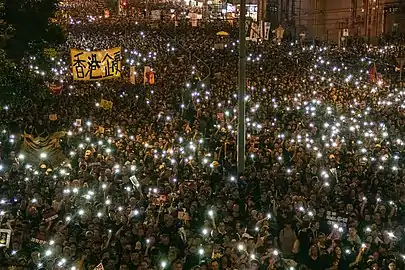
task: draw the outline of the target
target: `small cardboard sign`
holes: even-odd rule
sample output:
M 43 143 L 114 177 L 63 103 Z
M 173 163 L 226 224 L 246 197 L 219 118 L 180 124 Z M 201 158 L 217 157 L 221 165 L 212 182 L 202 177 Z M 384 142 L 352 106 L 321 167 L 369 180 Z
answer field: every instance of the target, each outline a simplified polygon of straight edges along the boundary
M 49 209 L 43 212 L 43 219 L 47 222 L 57 219 L 59 217 L 56 211 L 52 208 Z
M 152 200 L 152 204 L 155 205 L 159 205 L 159 206 L 163 204 L 167 201 L 167 196 L 165 195 L 161 195 L 157 197 L 154 197 Z
M 38 239 L 39 238 L 31 238 L 31 242 L 33 243 L 37 243 L 38 244 L 43 245 L 47 244 L 47 241 Z
M 186 212 L 184 208 L 183 211 L 179 211 L 178 214 L 178 219 L 183 220 L 185 221 L 190 220 L 189 213 L 188 215 L 187 210 Z
M 9 248 L 11 236 L 11 230 L 9 229 L 0 229 L 0 247 L 4 247 Z
M 335 224 L 342 227 L 346 227 L 347 221 L 348 223 L 348 219 L 349 218 L 345 217 L 338 216 L 336 212 L 327 211 L 327 215 L 326 216 L 327 222 L 329 225 L 333 225 Z
M 38 231 L 40 232 L 37 232 L 36 236 L 31 238 L 30 242 L 35 243 L 42 245 L 48 244 L 46 243 L 48 242 L 44 239 L 46 239 L 45 232 L 44 232 Z

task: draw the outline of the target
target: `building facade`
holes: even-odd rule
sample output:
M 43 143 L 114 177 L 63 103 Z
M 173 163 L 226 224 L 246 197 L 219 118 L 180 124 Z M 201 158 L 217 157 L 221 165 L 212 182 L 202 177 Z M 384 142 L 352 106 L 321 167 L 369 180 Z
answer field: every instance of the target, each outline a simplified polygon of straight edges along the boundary
M 383 20 L 383 27 L 384 33 L 389 34 L 395 35 L 404 34 L 405 30 L 405 1 L 403 0 L 399 0 L 395 1 L 393 0 L 391 1 L 386 1 L 388 2 L 384 5 L 383 12 L 384 15 Z
M 405 32 L 405 0 L 268 0 L 264 6 L 266 10 L 265 15 L 265 20 L 272 22 L 273 25 L 283 24 L 288 35 L 298 37 L 300 33 L 305 33 L 307 38 L 312 38 L 322 40 L 339 41 L 343 35 L 349 35 L 349 37 L 362 37 L 371 42 L 375 41 L 379 37 L 384 34 L 391 35 L 398 35 Z

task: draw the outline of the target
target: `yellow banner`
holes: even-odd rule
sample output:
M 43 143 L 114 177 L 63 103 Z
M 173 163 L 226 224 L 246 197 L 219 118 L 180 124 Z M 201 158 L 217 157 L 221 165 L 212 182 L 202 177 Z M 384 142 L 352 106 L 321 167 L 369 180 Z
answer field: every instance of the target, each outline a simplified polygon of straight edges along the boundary
M 70 49 L 72 70 L 74 80 L 98 80 L 119 78 L 121 74 L 121 47 L 98 51 L 86 51 L 74 49 Z
M 40 137 L 35 137 L 30 134 L 24 132 L 24 145 L 32 149 L 37 150 L 41 150 L 45 151 L 54 148 L 60 148 L 59 139 L 65 135 L 65 132 L 61 131 L 60 132 L 56 132 L 44 138 Z
M 64 161 L 66 160 L 66 156 L 64 155 L 60 145 L 60 139 L 65 136 L 65 132 L 60 131 L 44 137 L 35 136 L 24 132 L 24 141 L 22 145 L 21 153 L 25 154 L 25 160 L 31 162 L 38 162 L 38 159 L 42 153 L 46 154 L 46 160 L 54 166 L 58 166 Z

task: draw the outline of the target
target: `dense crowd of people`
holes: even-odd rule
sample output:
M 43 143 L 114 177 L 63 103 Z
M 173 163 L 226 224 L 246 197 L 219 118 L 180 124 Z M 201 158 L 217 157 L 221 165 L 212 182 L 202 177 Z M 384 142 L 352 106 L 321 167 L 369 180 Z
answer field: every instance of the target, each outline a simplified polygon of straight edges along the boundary
M 205 24 L 203 28 L 182 24 L 155 27 L 123 20 L 115 23 L 87 23 L 68 25 L 67 43 L 58 48 L 59 56 L 52 71 L 36 69 L 32 58 L 33 71 L 45 77 L 63 81 L 63 90 L 59 96 L 45 93 L 31 99 L 1 104 L 0 185 L 0 268 L 29 269 L 94 269 L 101 264 L 104 269 L 313 269 L 403 269 L 405 249 L 403 219 L 405 209 L 404 146 L 404 92 L 395 69 L 395 58 L 403 48 L 399 45 L 378 47 L 363 45 L 347 48 L 308 46 L 287 42 L 278 45 L 272 41 L 248 42 L 246 172 L 238 177 L 236 167 L 238 43 L 236 29 L 222 22 Z M 122 79 L 84 82 L 73 81 L 69 69 L 69 49 L 97 50 L 122 47 Z M 155 71 L 155 85 L 143 84 L 143 66 L 149 66 Z M 134 85 L 128 80 L 129 65 L 134 65 L 138 74 Z M 52 148 L 29 149 L 26 145 L 51 141 Z M 112 110 L 103 109 L 100 105 L 101 99 L 113 102 Z M 230 33 L 227 37 L 215 36 L 221 30 Z

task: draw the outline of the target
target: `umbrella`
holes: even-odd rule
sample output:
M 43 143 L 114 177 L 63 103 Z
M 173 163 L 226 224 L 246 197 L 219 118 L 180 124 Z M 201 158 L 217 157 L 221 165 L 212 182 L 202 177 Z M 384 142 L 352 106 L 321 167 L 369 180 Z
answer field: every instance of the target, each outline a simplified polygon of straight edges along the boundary
M 229 33 L 228 33 L 224 31 L 219 31 L 221 32 L 217 32 L 216 35 L 219 36 L 229 36 Z

